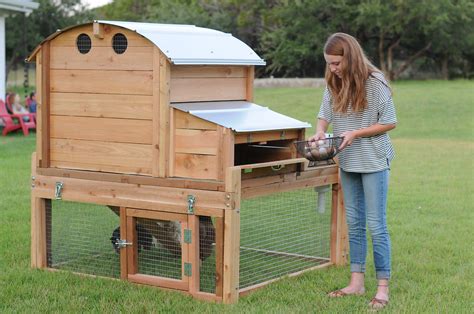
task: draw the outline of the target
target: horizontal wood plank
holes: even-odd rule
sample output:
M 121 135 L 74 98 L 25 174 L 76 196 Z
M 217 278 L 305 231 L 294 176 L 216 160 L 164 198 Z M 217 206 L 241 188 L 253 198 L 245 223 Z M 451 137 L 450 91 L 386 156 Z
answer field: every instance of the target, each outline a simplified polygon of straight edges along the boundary
M 75 168 L 73 164 L 82 164 L 91 166 L 90 170 L 97 170 L 106 168 L 113 172 L 121 172 L 121 169 L 134 169 L 134 173 L 147 174 L 151 173 L 152 152 L 151 145 L 124 143 L 113 143 L 97 141 L 76 140 L 68 139 L 59 139 L 51 138 L 51 158 L 52 164 L 59 165 L 68 169 L 70 163 L 72 169 L 88 169 L 86 168 Z
M 293 139 L 297 140 L 299 137 L 299 129 L 291 129 L 289 130 L 279 130 L 271 131 L 240 133 L 235 133 L 235 144 L 249 143 L 253 143 L 265 141 L 270 141 L 287 139 Z
M 150 285 L 179 290 L 188 290 L 189 285 L 187 282 L 180 280 L 166 278 L 140 274 L 128 274 L 128 280 L 135 283 Z
M 174 108 L 174 124 L 177 129 L 192 129 L 213 130 L 217 130 L 217 124 L 201 119 L 190 114 Z
M 118 70 L 151 70 L 153 65 L 153 47 L 128 47 L 124 54 L 116 54 L 111 47 L 93 47 L 88 54 L 81 54 L 76 47 L 69 46 L 67 47 L 51 47 L 51 63 L 50 67 L 53 69 L 83 69 Z
M 246 76 L 246 67 L 240 66 L 220 66 L 198 65 L 172 65 L 171 70 L 171 79 L 180 78 L 220 78 L 237 77 L 241 78 Z
M 76 46 L 77 37 L 83 33 L 87 34 L 91 40 L 91 50 L 97 47 L 109 47 L 112 51 L 112 39 L 115 34 L 120 33 L 126 36 L 128 45 L 128 47 L 139 46 L 152 47 L 154 44 L 147 39 L 135 32 L 117 26 L 105 25 L 104 23 L 103 32 L 103 39 L 94 36 L 93 25 L 89 23 L 89 25 L 80 26 L 64 32 L 51 40 L 51 47 L 62 46 Z
M 50 118 L 50 135 L 52 138 L 75 139 L 97 141 L 127 143 L 152 144 L 152 122 L 144 120 L 119 119 L 90 117 L 56 116 L 52 115 Z
M 218 174 L 218 163 L 217 156 L 207 155 L 187 154 L 179 153 L 175 153 L 175 171 L 174 173 L 176 177 L 183 177 L 199 179 L 212 179 L 217 180 Z
M 291 180 L 287 182 L 282 182 L 260 186 L 254 186 L 246 188 L 242 188 L 241 195 L 242 199 L 247 199 L 259 196 L 267 195 L 275 193 L 289 191 L 299 189 L 333 184 L 338 182 L 338 175 L 337 174 L 333 175 L 330 175 L 304 179 L 300 180 L 298 179 L 295 181 Z
M 99 94 L 85 93 L 86 94 L 76 93 L 50 93 L 51 100 L 50 111 L 51 115 L 62 115 L 92 117 L 121 118 L 151 120 L 152 114 L 152 96 L 140 95 Z
M 152 95 L 153 71 L 112 71 L 90 70 L 62 70 L 52 69 L 50 72 L 50 86 L 51 92 L 65 92 L 88 93 L 117 94 L 140 95 Z
M 217 155 L 218 151 L 218 135 L 216 131 L 202 130 L 176 129 L 175 132 L 175 137 L 174 141 L 175 147 L 174 149 L 176 153 L 189 153 L 194 154 L 213 155 Z
M 46 176 L 51 176 L 69 178 L 81 179 L 95 181 L 106 182 L 127 183 L 141 185 L 147 185 L 168 187 L 203 190 L 210 191 L 224 191 L 224 184 L 221 182 L 210 180 L 197 180 L 185 178 L 161 178 L 138 175 L 121 174 L 111 173 L 106 173 L 87 171 L 68 169 L 46 168 L 38 168 L 37 173 Z
M 164 212 L 150 211 L 141 209 L 131 208 L 127 208 L 126 211 L 127 216 L 131 216 L 139 218 L 151 219 L 156 220 L 161 220 L 174 221 L 187 222 L 188 216 L 185 214 L 172 213 Z
M 113 174 L 117 174 L 136 175 L 138 174 L 142 177 L 151 176 L 151 172 L 143 168 L 135 167 L 132 165 L 100 165 L 96 163 L 86 163 L 67 161 L 60 161 L 52 160 L 50 169 L 61 170 L 71 170 L 92 172 L 102 174 L 107 174 L 105 173 Z
M 222 217 L 225 209 L 225 203 L 228 202 L 225 192 L 219 191 L 196 190 L 194 189 L 154 186 L 135 184 L 112 182 L 90 181 L 90 180 L 60 177 L 37 175 L 34 181 L 34 186 L 32 190 L 34 196 L 42 198 L 54 198 L 56 182 L 63 182 L 64 186 L 62 196 L 64 201 L 74 201 L 135 208 L 146 209 L 186 214 L 188 210 L 188 195 L 194 195 L 198 201 L 195 203 L 195 214 L 198 215 Z
M 171 78 L 170 101 L 172 102 L 203 101 L 234 100 L 245 100 L 246 96 L 246 78 Z

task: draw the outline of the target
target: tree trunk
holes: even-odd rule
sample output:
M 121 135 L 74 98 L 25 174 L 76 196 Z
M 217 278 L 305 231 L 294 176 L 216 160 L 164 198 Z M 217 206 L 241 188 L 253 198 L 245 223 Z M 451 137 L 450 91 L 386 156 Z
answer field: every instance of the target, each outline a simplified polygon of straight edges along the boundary
M 442 76 L 444 80 L 448 80 L 449 78 L 448 60 L 448 58 L 447 56 L 443 56 L 441 67 Z
M 385 74 L 387 74 L 387 70 L 386 66 L 384 48 L 384 32 L 382 31 L 380 31 L 379 40 L 378 49 L 380 64 L 380 70 Z
M 412 56 L 407 59 L 393 74 L 393 79 L 396 80 L 399 76 L 402 73 L 418 58 L 430 48 L 432 43 L 430 41 L 425 47 L 421 49 L 416 53 Z
M 393 50 L 397 47 L 398 47 L 401 40 L 401 38 L 398 38 L 397 40 L 388 47 L 387 56 L 387 70 L 389 74 L 389 80 L 393 80 L 395 79 L 393 74 Z

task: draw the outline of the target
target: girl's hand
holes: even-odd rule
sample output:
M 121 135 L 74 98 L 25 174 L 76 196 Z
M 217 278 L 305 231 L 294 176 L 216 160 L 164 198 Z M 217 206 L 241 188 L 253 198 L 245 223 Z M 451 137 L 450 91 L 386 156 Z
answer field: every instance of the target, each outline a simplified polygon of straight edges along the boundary
M 309 138 L 308 137 L 308 141 L 312 142 L 325 139 L 325 133 L 323 132 L 317 132 L 317 133 Z
M 348 131 L 341 133 L 339 136 L 343 137 L 343 140 L 339 148 L 340 150 L 344 149 L 347 146 L 351 146 L 353 141 L 353 140 L 357 138 L 357 134 L 356 131 Z

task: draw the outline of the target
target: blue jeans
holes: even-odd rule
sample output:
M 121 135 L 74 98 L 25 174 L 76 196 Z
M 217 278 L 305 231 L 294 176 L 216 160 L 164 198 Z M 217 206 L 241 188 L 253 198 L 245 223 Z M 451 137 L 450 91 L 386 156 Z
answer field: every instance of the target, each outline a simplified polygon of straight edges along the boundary
M 346 172 L 341 169 L 341 177 L 349 236 L 351 272 L 365 272 L 367 249 L 366 224 L 368 227 L 372 237 L 374 260 L 377 279 L 389 279 L 391 268 L 391 245 L 386 220 L 386 212 L 387 196 L 389 176 L 389 169 L 372 173 L 358 173 Z

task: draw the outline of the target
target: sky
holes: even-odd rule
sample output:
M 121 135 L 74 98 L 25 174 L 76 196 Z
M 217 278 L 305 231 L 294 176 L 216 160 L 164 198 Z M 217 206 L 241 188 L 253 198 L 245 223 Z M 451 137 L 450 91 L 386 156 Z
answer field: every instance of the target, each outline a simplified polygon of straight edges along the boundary
M 93 8 L 104 5 L 105 4 L 112 2 L 112 0 L 81 0 L 81 1 L 83 4 L 88 6 L 88 8 Z

